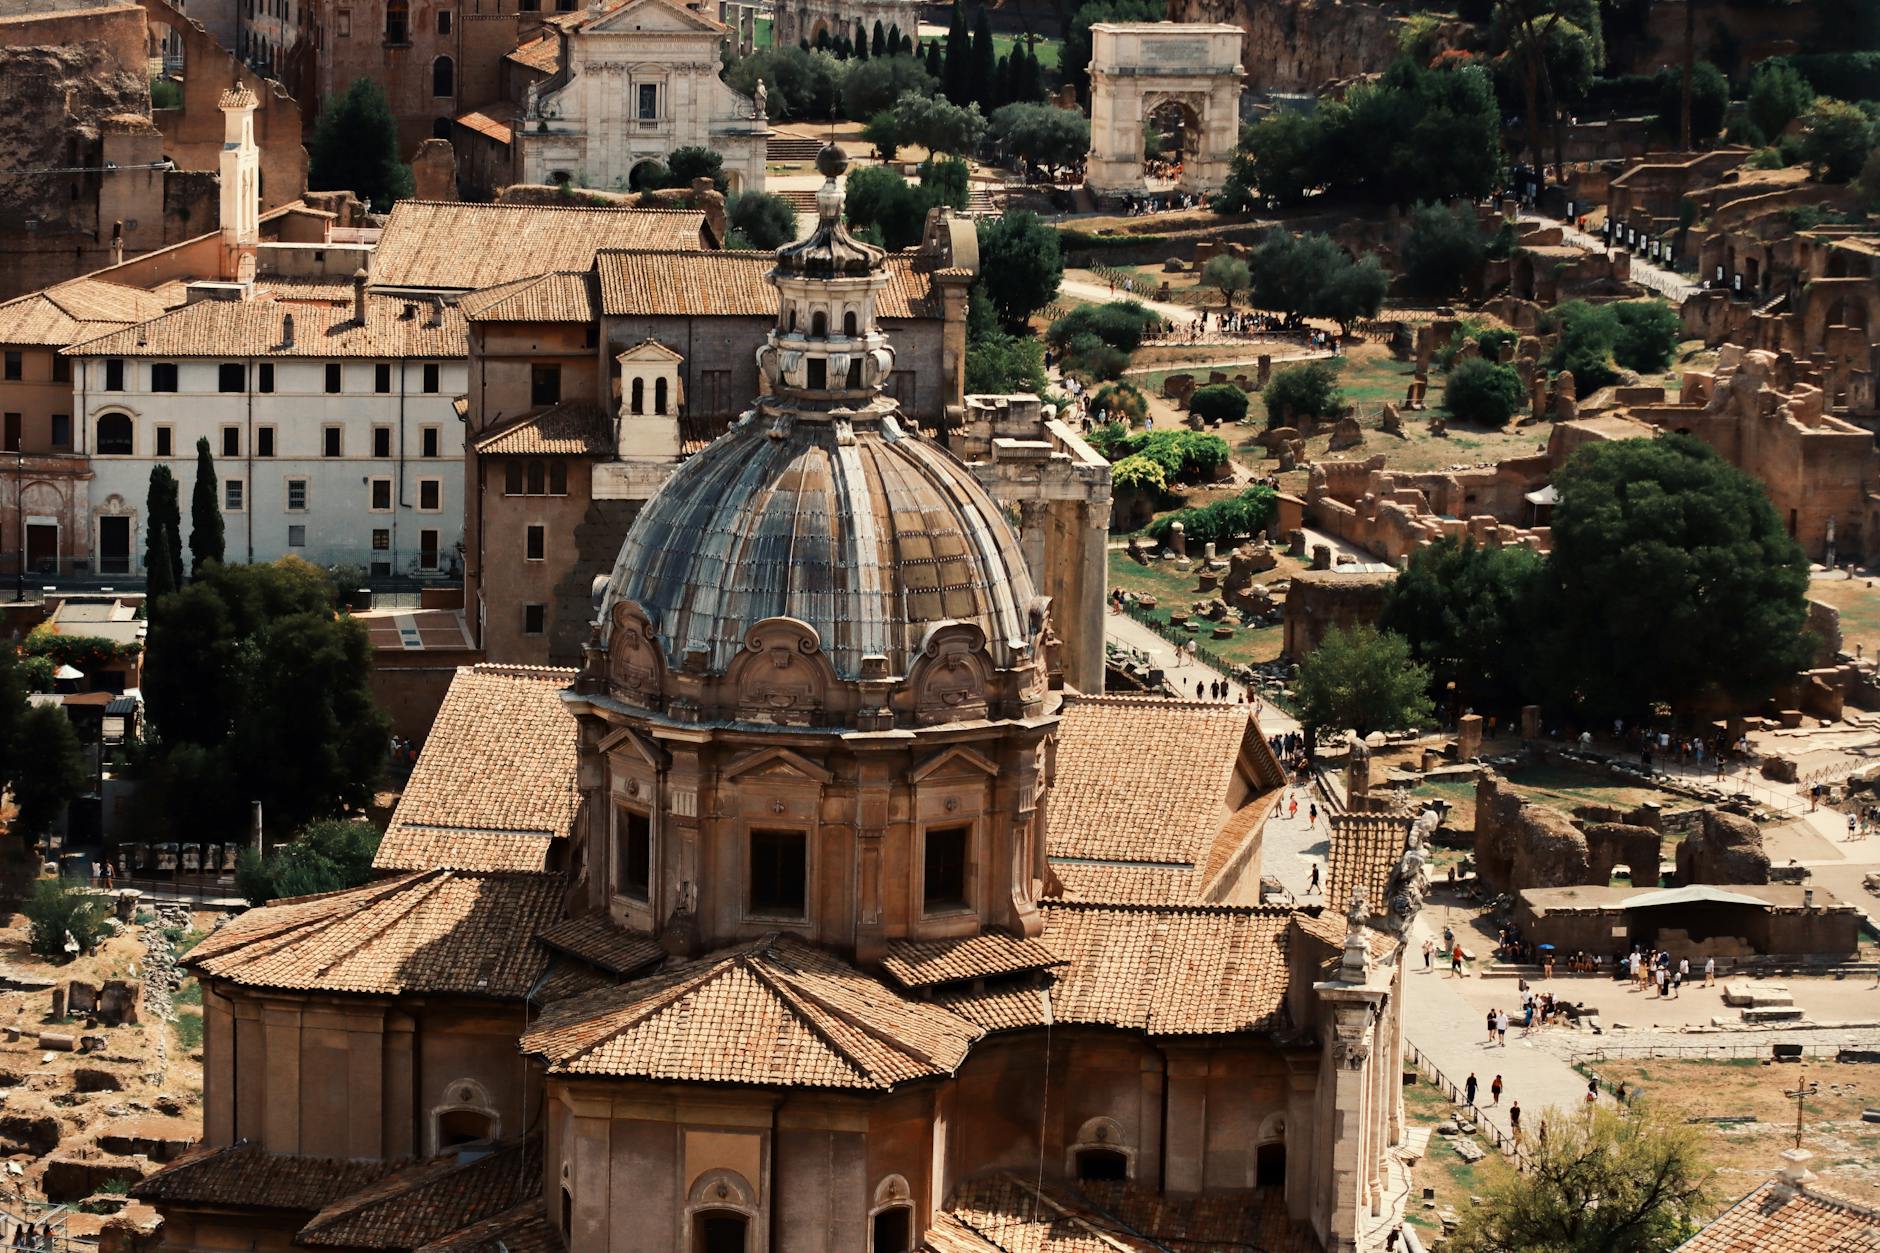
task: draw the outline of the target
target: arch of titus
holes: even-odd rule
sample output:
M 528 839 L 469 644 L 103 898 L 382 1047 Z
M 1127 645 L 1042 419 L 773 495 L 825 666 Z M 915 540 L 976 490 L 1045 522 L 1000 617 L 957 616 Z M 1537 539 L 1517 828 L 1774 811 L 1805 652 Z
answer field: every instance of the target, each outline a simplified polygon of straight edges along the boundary
M 1240 89 L 1245 76 L 1240 60 L 1243 32 L 1237 25 L 1166 23 L 1100 23 L 1092 26 L 1091 93 L 1091 149 L 1087 158 L 1086 183 L 1095 192 L 1139 191 L 1144 185 L 1142 123 L 1152 112 L 1173 103 L 1192 116 L 1197 133 L 1183 164 L 1182 189 L 1203 192 L 1215 191 L 1224 183 L 1238 138 Z

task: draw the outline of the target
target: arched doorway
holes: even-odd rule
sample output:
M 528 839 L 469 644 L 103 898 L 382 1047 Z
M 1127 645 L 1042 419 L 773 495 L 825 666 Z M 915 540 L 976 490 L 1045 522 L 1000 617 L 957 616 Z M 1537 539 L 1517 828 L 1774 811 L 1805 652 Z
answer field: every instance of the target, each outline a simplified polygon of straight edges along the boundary
M 1202 130 L 1201 118 L 1192 105 L 1180 100 L 1166 99 L 1152 104 L 1145 114 L 1144 133 L 1144 173 L 1151 182 L 1159 181 L 1173 184 L 1179 182 L 1186 165 L 1198 152 Z
M 1129 1176 L 1127 1155 L 1119 1150 L 1095 1147 L 1079 1149 L 1076 1155 L 1076 1173 L 1079 1181 L 1126 1181 Z
M 655 190 L 664 186 L 669 172 L 664 163 L 656 158 L 648 158 L 639 161 L 632 166 L 628 174 L 627 184 L 629 191 L 639 191 Z
M 432 67 L 433 82 L 432 93 L 435 98 L 449 98 L 455 96 L 454 77 L 454 60 L 448 56 L 439 56 L 434 61 Z
M 1262 1187 L 1283 1188 L 1286 1180 L 1286 1147 L 1284 1140 L 1258 1145 L 1256 1152 L 1256 1185 Z
M 694 1239 L 691 1253 L 747 1253 L 749 1219 L 736 1212 L 707 1210 L 695 1214 L 693 1221 Z

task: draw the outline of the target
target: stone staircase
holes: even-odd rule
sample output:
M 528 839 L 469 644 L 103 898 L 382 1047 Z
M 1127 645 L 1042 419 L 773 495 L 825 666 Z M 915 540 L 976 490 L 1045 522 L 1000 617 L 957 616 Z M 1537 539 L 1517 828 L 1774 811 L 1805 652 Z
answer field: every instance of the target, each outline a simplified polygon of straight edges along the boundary
M 767 139 L 767 161 L 771 163 L 812 163 L 824 144 L 823 140 L 793 136 L 783 136 Z
M 800 214 L 805 213 L 814 214 L 816 210 L 815 191 L 806 189 L 784 189 L 771 192 L 785 201 Z

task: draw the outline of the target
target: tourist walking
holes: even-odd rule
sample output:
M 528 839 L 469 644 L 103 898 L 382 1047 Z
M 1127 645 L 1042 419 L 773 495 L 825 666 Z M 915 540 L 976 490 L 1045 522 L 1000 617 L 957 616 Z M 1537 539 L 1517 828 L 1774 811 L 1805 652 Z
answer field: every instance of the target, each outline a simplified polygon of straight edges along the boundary
M 1475 1105 L 1479 1082 L 1475 1072 L 1470 1072 L 1465 1083 L 1465 1104 L 1472 1109 Z
M 1509 1020 L 1508 1015 L 1504 1009 L 1496 1014 L 1496 1035 L 1500 1047 L 1506 1048 L 1506 1036 Z
M 1714 957 L 1707 957 L 1705 962 L 1704 971 L 1704 981 L 1706 987 L 1713 986 L 1715 981 L 1715 967 L 1716 965 Z
M 1451 950 L 1451 973 L 1456 977 L 1463 977 L 1463 953 L 1461 947 L 1458 943 Z
M 1521 1142 L 1520 1106 L 1517 1099 L 1511 1105 L 1508 1113 L 1514 1144 L 1519 1146 Z
M 1319 863 L 1314 862 L 1311 868 L 1311 872 L 1308 893 L 1317 893 L 1321 891 L 1321 875 Z
M 1487 1011 L 1486 1020 L 1487 1044 L 1494 1045 L 1496 1038 L 1496 1011 L 1492 1008 Z
M 1504 1088 L 1502 1075 L 1496 1074 L 1490 1084 L 1491 1100 L 1491 1105 L 1498 1105 Z
M 1434 945 L 1427 937 L 1423 943 L 1422 950 L 1426 971 L 1432 968 L 1432 961 Z

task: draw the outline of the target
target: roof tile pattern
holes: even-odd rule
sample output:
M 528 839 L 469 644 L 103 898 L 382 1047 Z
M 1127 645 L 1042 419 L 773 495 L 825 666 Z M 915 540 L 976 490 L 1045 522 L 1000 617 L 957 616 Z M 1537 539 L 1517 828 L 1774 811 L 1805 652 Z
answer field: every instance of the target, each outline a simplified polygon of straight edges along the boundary
M 1154 864 L 1062 859 L 1053 857 L 1050 866 L 1063 886 L 1065 899 L 1121 904 L 1175 904 L 1197 900 L 1198 873 L 1184 865 Z M 1052 837 L 1055 843 L 1055 814 Z
M 544 1056 L 554 1074 L 615 1076 L 678 1081 L 880 1091 L 908 1081 L 952 1074 L 981 1031 L 940 1007 L 905 998 L 825 952 L 791 939 L 770 938 L 684 964 L 620 988 L 605 989 L 552 1006 L 522 1040 L 523 1051 Z
M 89 278 L 77 278 L 0 304 L 0 343 L 25 346 L 62 347 L 162 315 L 167 307 L 162 298 L 145 290 Z
M 656 964 L 664 958 L 666 952 L 652 936 L 619 927 L 602 914 L 589 914 L 564 920 L 539 933 L 535 938 L 541 943 L 555 950 L 575 957 L 611 974 L 626 976 L 638 973 Z
M 1064 961 L 1044 942 L 992 931 L 968 937 L 922 941 L 900 941 L 890 944 L 882 968 L 905 988 L 913 989 L 966 980 L 1001 976 L 1064 965 Z
M 547 1217 L 544 1203 L 538 1198 L 530 1203 L 471 1225 L 446 1237 L 420 1247 L 414 1253 L 561 1253 L 565 1247 Z
M 1403 854 L 1412 819 L 1381 815 L 1349 813 L 1331 817 L 1324 900 L 1329 909 L 1342 914 L 1348 910 L 1355 890 L 1364 892 L 1369 912 L 1382 915 L 1388 908 L 1387 895 L 1391 874 Z
M 598 249 L 628 247 L 672 251 L 701 248 L 705 242 L 705 216 L 699 211 L 599 207 L 448 203 L 407 200 L 396 203 L 384 228 L 371 266 L 375 286 L 471 291 L 551 272 L 588 270 Z
M 504 57 L 528 68 L 552 74 L 559 68 L 559 41 L 552 30 L 544 30 L 534 37 L 521 43 Z
M 400 1250 L 410 1249 L 511 1210 L 540 1194 L 543 1157 L 539 1136 L 468 1161 L 460 1161 L 455 1152 L 406 1168 L 328 1205 L 300 1230 L 295 1243 L 319 1247 Z
M 603 412 L 593 401 L 569 400 L 519 417 L 478 440 L 475 448 L 483 455 L 561 456 L 602 456 L 612 452 L 611 430 Z
M 236 301 L 208 300 L 185 306 L 134 327 L 91 338 L 67 350 L 68 355 L 131 357 L 225 357 L 250 356 L 332 358 L 463 358 L 468 351 L 463 316 L 455 308 L 387 297 L 368 296 L 366 323 L 354 321 L 352 305 L 264 300 Z M 293 318 L 292 343 L 288 343 L 286 318 Z
M 577 730 L 558 693 L 573 681 L 573 669 L 485 664 L 457 670 L 374 862 L 382 870 L 427 869 L 441 866 L 473 870 L 543 870 L 551 841 L 568 835 L 576 811 Z
M 465 296 L 459 304 L 468 320 L 475 322 L 591 322 L 598 318 L 594 273 L 590 270 L 541 274 L 490 287 Z
M 1049 1183 L 1044 1189 L 1006 1172 L 967 1180 L 927 1234 L 925 1247 L 937 1253 L 1146 1253 L 1174 1248 L 1202 1250 L 1258 1249 L 1273 1253 L 1305 1253 L 1318 1247 L 1307 1231 L 1288 1216 L 1280 1189 L 1262 1189 L 1250 1196 L 1221 1194 L 1176 1200 L 1128 1183 Z
M 376 1182 L 400 1163 L 364 1161 L 272 1154 L 252 1142 L 242 1141 L 230 1146 L 194 1150 L 133 1185 L 130 1195 L 140 1200 L 162 1203 L 241 1206 L 271 1209 L 317 1211 L 340 1197 Z
M 354 889 L 289 901 L 250 911 L 219 929 L 190 952 L 189 963 L 199 973 L 249 987 L 368 994 L 431 993 L 510 998 L 522 997 L 547 964 L 547 950 L 525 940 L 561 918 L 565 885 L 559 875 L 469 873 L 439 869 L 394 877 Z
M 776 264 L 776 255 L 769 251 L 725 250 L 658 251 L 629 249 L 599 251 L 594 264 L 599 276 L 602 312 L 610 316 L 648 317 L 669 316 L 722 316 L 776 319 L 777 294 L 766 278 Z M 943 302 L 931 272 L 916 269 L 912 255 L 889 256 L 883 266 L 890 280 L 877 299 L 877 316 L 886 319 L 929 319 L 943 317 Z
M 1880 1253 L 1880 1211 L 1809 1187 L 1788 1190 L 1773 1179 L 1755 1188 L 1680 1247 L 1676 1253 L 1760 1253 L 1777 1248 L 1786 1253 Z

